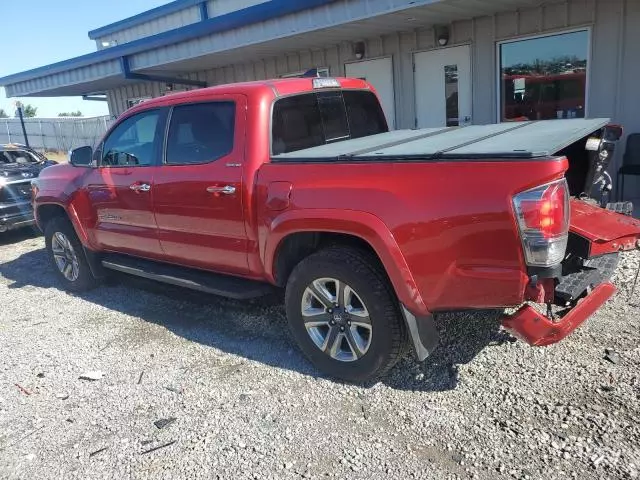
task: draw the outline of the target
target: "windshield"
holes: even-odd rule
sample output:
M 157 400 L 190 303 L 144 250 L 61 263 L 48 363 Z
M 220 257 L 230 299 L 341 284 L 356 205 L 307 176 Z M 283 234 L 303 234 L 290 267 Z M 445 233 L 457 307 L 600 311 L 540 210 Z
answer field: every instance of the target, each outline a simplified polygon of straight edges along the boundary
M 11 150 L 7 151 L 0 151 L 0 164 L 27 164 L 38 163 L 40 160 L 27 151 L 17 150 Z
M 332 90 L 292 96 L 276 101 L 273 114 L 272 149 L 274 156 L 331 143 L 387 132 L 388 128 L 384 114 L 376 96 L 371 91 L 345 90 Z

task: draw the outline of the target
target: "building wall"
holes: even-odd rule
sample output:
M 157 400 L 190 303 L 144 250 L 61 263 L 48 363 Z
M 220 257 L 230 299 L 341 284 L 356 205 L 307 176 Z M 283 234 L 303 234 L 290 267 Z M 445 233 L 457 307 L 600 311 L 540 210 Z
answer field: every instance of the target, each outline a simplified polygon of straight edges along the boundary
M 196 5 L 149 21 L 96 39 L 97 49 L 110 48 L 101 46 L 103 42 L 115 42 L 120 45 L 145 37 L 153 35 L 177 28 L 197 22 L 201 20 L 199 7 Z
M 207 9 L 210 17 L 218 16 L 245 8 L 262 3 L 270 0 L 209 0 L 207 3 Z
M 103 42 L 115 42 L 119 45 L 135 40 L 167 31 L 198 22 L 202 20 L 201 16 L 200 5 L 195 5 L 183 9 L 148 21 L 96 39 L 96 45 L 99 50 L 110 47 L 102 45 Z M 207 0 L 207 11 L 210 18 L 218 16 L 242 9 L 265 2 L 270 0 Z
M 640 89 L 637 85 L 640 77 L 640 55 L 637 48 L 640 43 L 640 29 L 634 27 L 640 24 L 640 2 L 636 0 L 568 0 L 547 4 L 539 7 L 464 20 L 450 24 L 451 39 L 448 46 L 469 43 L 472 47 L 473 107 L 473 124 L 495 123 L 498 119 L 497 94 L 498 78 L 496 44 L 502 40 L 559 32 L 570 29 L 588 27 L 591 31 L 591 52 L 588 83 L 587 115 L 591 117 L 609 117 L 625 126 L 625 132 L 640 132 L 640 116 L 637 111 L 640 100 Z M 209 85 L 270 78 L 315 67 L 329 67 L 331 76 L 344 75 L 345 63 L 355 61 L 351 42 L 336 45 L 318 45 L 317 49 L 301 51 L 246 64 L 237 64 L 190 74 L 188 78 L 208 81 Z M 400 128 L 413 128 L 415 124 L 415 90 L 413 78 L 413 53 L 436 48 L 436 36 L 432 28 L 418 28 L 409 32 L 401 32 L 376 38 L 365 39 L 366 59 L 388 56 L 392 56 L 394 72 L 396 125 Z M 111 111 L 119 115 L 126 107 L 126 99 L 144 92 L 153 96 L 161 94 L 163 85 L 141 84 L 109 92 Z M 640 197 L 640 182 L 633 186 L 633 180 L 628 178 L 629 191 L 634 190 Z M 614 161 L 615 172 L 620 162 L 623 148 L 619 148 Z
M 117 116 L 127 109 L 127 101 L 129 100 L 145 98 L 154 98 L 160 96 L 164 93 L 163 88 L 165 87 L 163 84 L 147 82 L 141 82 L 132 84 L 107 92 L 107 95 L 109 110 L 112 116 Z

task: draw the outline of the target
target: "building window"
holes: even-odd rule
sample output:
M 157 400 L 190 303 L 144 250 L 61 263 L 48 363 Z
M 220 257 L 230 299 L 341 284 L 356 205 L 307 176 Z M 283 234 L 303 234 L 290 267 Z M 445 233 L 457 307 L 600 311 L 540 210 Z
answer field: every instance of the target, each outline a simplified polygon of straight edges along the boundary
M 458 93 L 459 89 L 458 84 L 459 84 L 458 77 L 458 65 L 445 65 L 444 67 L 446 108 L 446 127 L 459 126 L 459 118 Z
M 581 118 L 585 116 L 587 74 L 589 51 L 589 31 L 584 30 L 573 32 L 508 42 L 499 43 L 501 117 L 501 121 L 555 119 L 568 118 Z

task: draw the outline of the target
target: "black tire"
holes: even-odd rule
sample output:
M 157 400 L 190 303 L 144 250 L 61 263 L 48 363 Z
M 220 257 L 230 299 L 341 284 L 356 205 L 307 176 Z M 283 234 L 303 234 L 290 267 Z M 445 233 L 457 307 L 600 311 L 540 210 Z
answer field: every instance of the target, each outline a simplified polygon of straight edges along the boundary
M 359 383 L 375 381 L 389 371 L 405 353 L 408 342 L 405 325 L 400 313 L 396 297 L 384 273 L 367 252 L 352 248 L 336 246 L 312 254 L 297 265 L 288 280 L 285 298 L 286 309 L 290 330 L 302 351 L 318 370 L 331 377 L 354 383 Z M 332 278 L 344 283 L 353 289 L 361 299 L 369 314 L 371 329 L 369 346 L 365 354 L 353 361 L 343 361 L 333 358 L 314 343 L 305 327 L 302 311 L 303 297 L 307 288 L 313 281 L 322 278 Z
M 53 269 L 61 283 L 64 285 L 64 289 L 74 292 L 81 292 L 89 290 L 97 286 L 99 282 L 93 275 L 86 258 L 83 246 L 79 240 L 73 227 L 68 219 L 60 217 L 55 217 L 46 224 L 44 233 L 47 253 Z M 68 279 L 60 270 L 55 260 L 52 248 L 53 236 L 58 232 L 63 234 L 71 245 L 77 259 L 78 272 L 77 277 L 73 280 Z

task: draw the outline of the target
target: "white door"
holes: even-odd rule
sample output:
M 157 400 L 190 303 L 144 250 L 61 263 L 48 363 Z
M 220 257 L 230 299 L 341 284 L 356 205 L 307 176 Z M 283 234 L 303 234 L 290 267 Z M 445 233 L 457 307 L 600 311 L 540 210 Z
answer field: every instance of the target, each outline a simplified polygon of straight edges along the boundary
M 359 78 L 367 81 L 376 89 L 390 129 L 395 128 L 395 101 L 393 77 L 393 66 L 391 57 L 345 64 L 345 76 Z
M 459 46 L 418 53 L 414 55 L 415 70 L 416 120 L 418 128 L 466 125 L 472 123 L 472 90 L 470 46 Z

